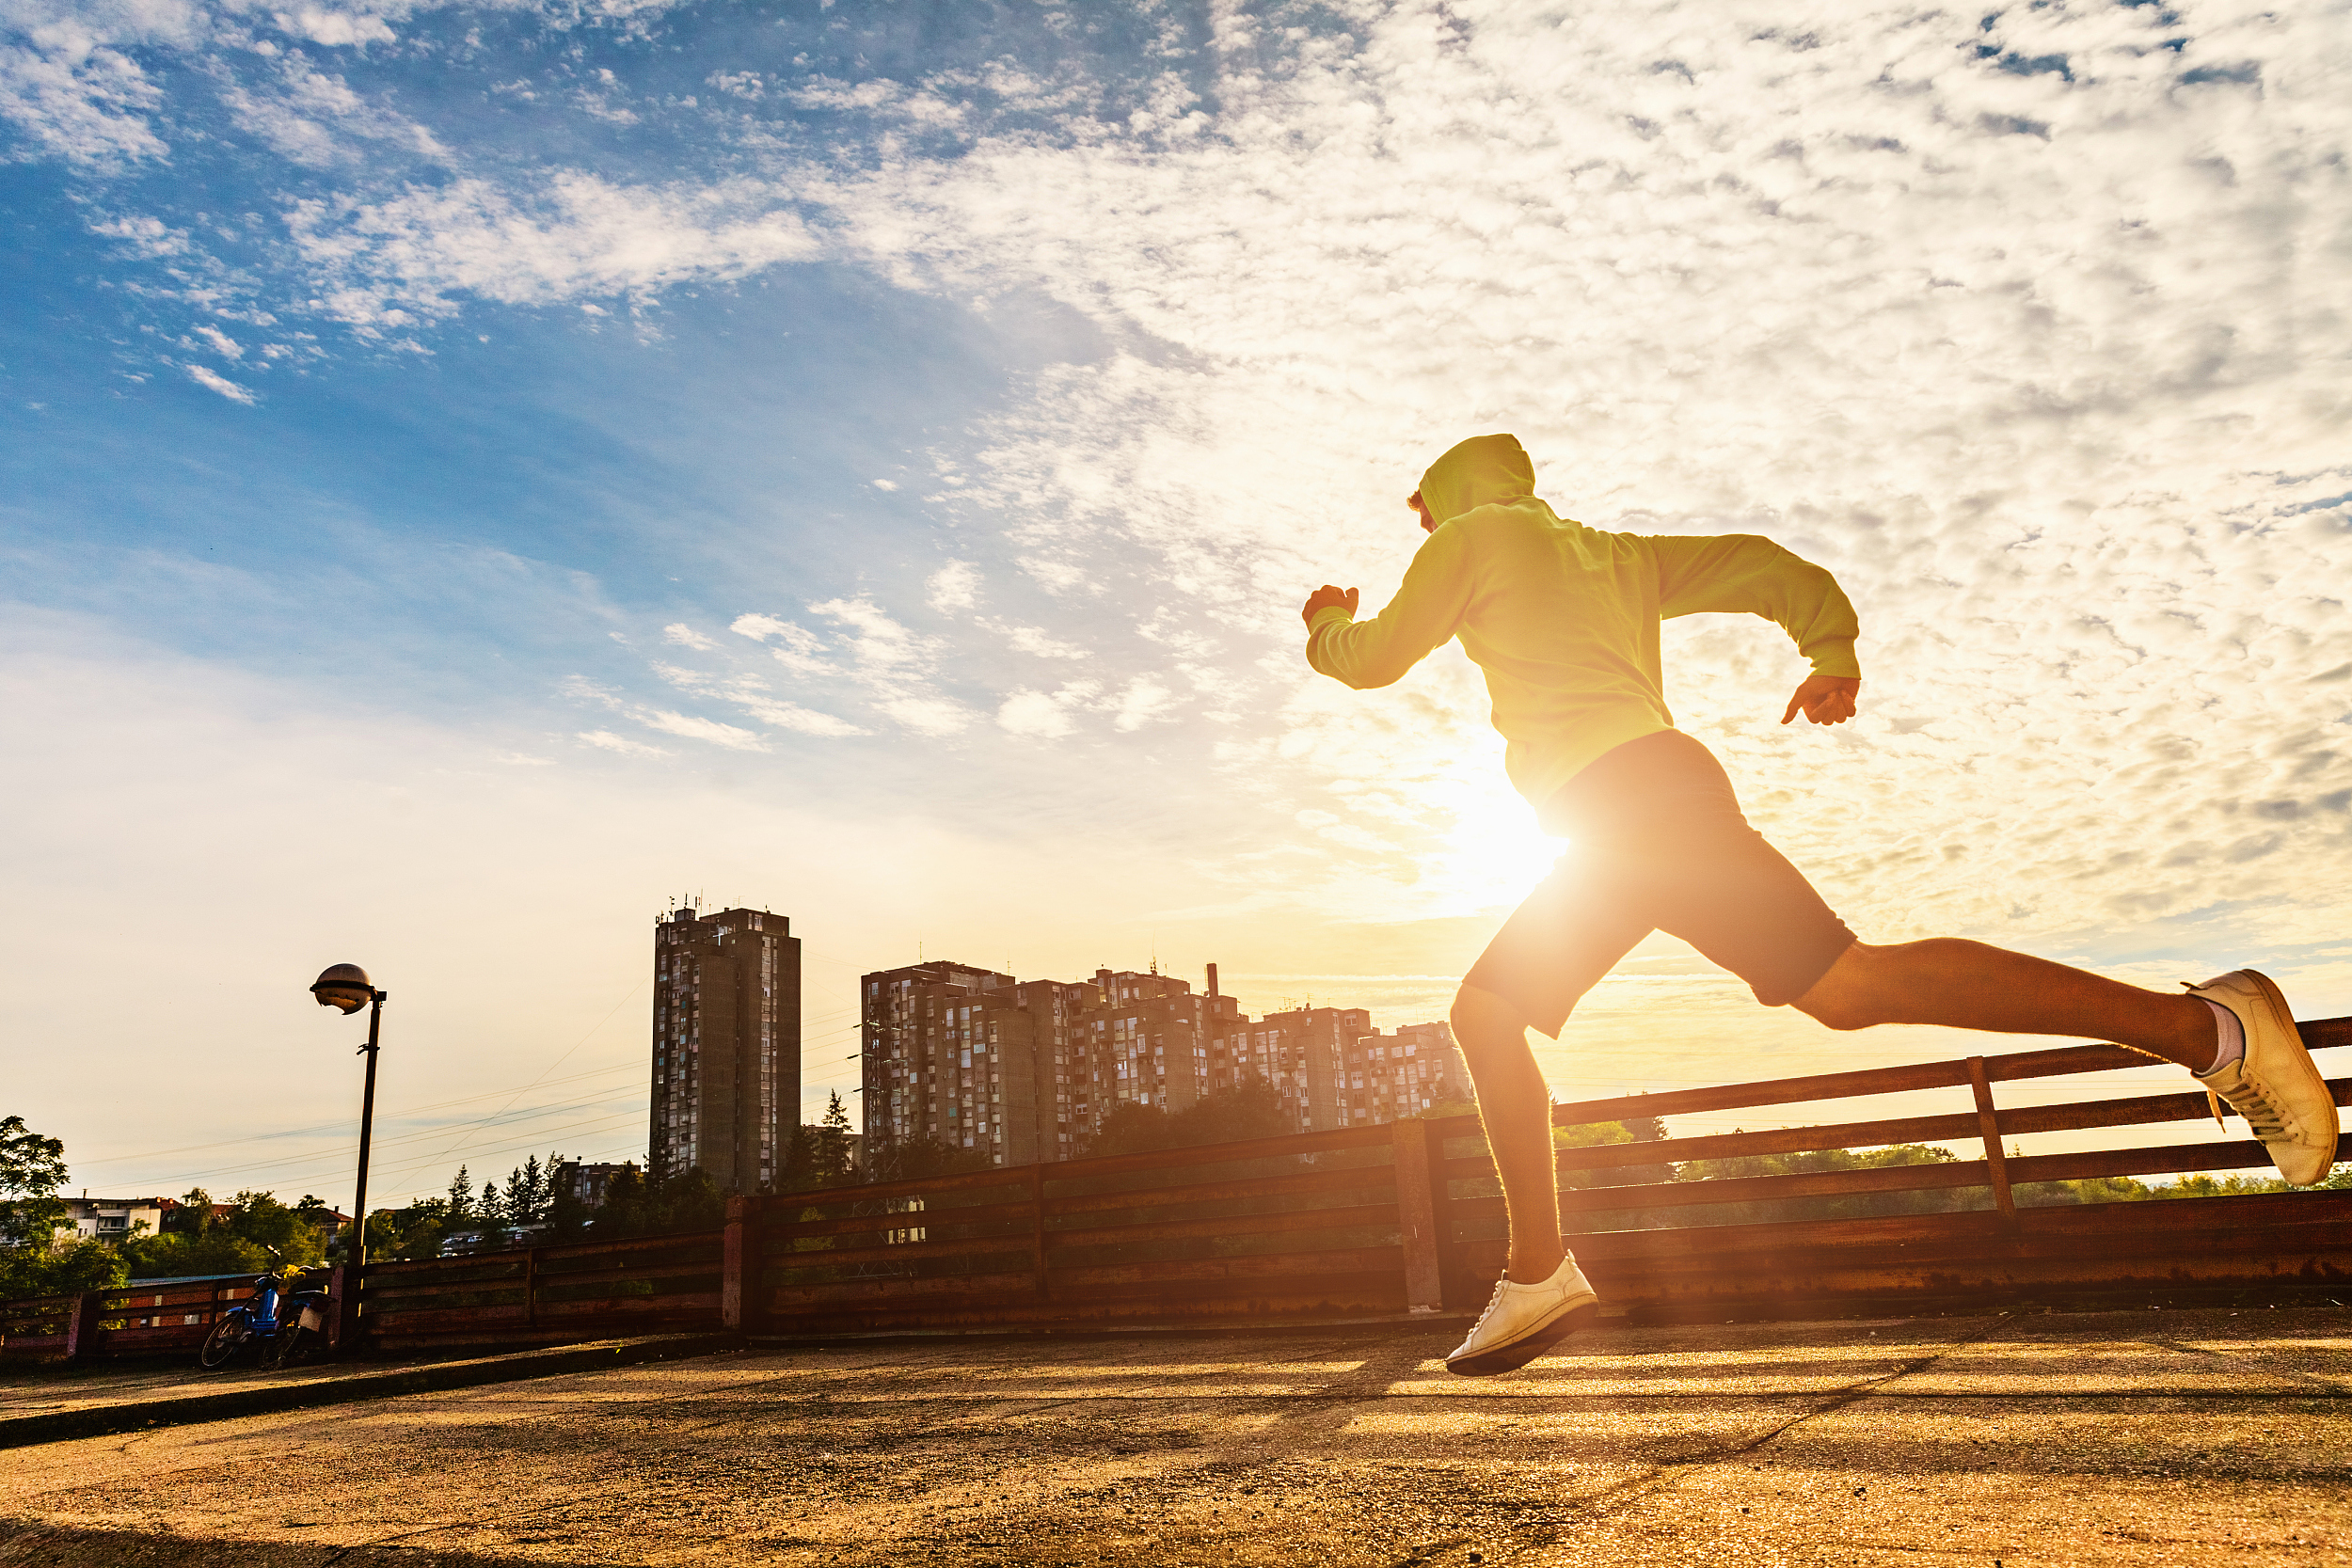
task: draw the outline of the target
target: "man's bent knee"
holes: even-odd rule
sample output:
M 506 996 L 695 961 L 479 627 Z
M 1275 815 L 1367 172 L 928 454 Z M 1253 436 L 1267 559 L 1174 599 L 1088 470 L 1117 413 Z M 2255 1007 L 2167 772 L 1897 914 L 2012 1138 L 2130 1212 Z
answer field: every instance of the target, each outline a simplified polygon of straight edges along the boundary
M 1520 1043 L 1529 1025 L 1518 1005 L 1497 993 L 1467 984 L 1459 988 L 1449 1015 L 1456 1043 L 1469 1050 L 1498 1037 Z
M 1806 992 L 1789 1004 L 1833 1030 L 1849 1031 L 1870 1027 L 1888 1021 L 1876 995 L 1873 958 L 1877 950 L 1856 941 Z

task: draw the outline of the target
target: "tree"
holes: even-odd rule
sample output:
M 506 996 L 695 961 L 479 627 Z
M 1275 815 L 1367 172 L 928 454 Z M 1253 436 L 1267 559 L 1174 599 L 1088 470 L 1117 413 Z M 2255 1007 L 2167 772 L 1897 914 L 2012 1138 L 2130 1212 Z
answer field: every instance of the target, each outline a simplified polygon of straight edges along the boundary
M 626 1167 L 609 1181 L 604 1201 L 595 1213 L 595 1233 L 599 1239 L 668 1234 L 718 1227 L 724 1219 L 724 1197 L 707 1175 L 697 1167 L 658 1182 L 647 1180 L 632 1167 Z
M 520 1226 L 537 1223 L 547 1217 L 558 1156 L 552 1154 L 544 1165 L 534 1153 L 525 1164 L 511 1172 L 501 1207 L 504 1217 L 510 1225 Z
M 584 1239 L 591 1221 L 590 1211 L 568 1186 L 557 1188 L 549 1201 L 548 1216 L 552 1239 L 561 1242 L 576 1242 Z
M 849 1181 L 852 1173 L 852 1163 L 850 1118 L 838 1089 L 830 1091 L 828 1106 L 817 1133 L 815 1167 L 821 1185 L 835 1185 Z
M 66 1215 L 66 1205 L 56 1196 L 68 1173 L 62 1140 L 31 1132 L 20 1115 L 0 1118 L 0 1245 L 16 1246 L 34 1244 L 46 1251 Z
M 265 1191 L 239 1191 L 223 1216 L 215 1219 L 208 1195 L 194 1190 L 183 1204 L 203 1217 L 196 1225 L 151 1237 L 135 1237 L 122 1243 L 121 1251 L 134 1277 L 150 1278 L 263 1273 L 280 1265 L 310 1266 L 324 1259 L 324 1229 Z
M 788 1137 L 775 1184 L 781 1191 L 803 1190 L 818 1185 L 817 1129 L 805 1124 L 795 1125 Z
M 368 1248 L 371 1260 L 422 1259 L 437 1257 L 448 1226 L 448 1203 L 442 1196 L 418 1199 L 397 1209 L 380 1209 L 370 1213 L 367 1228 Z
M 1097 1156 L 1274 1137 L 1295 1131 L 1284 1116 L 1279 1092 L 1263 1078 L 1251 1077 L 1234 1087 L 1215 1092 L 1175 1115 L 1131 1101 L 1117 1105 L 1087 1142 L 1086 1154 Z
M 214 1225 L 214 1201 L 208 1191 L 200 1187 L 193 1187 L 178 1200 L 175 1207 L 166 1212 L 160 1228 L 167 1234 L 199 1234 Z
M 56 1195 L 68 1174 L 62 1140 L 32 1132 L 19 1116 L 0 1118 L 0 1299 L 17 1299 L 110 1289 L 127 1277 L 116 1249 L 91 1238 L 60 1243 L 58 1230 L 68 1210 Z
M 473 1196 L 468 1166 L 462 1164 L 448 1188 L 445 1203 L 445 1216 L 452 1226 L 462 1225 L 473 1217 Z
M 977 1148 L 964 1148 L 936 1138 L 923 1137 L 896 1142 L 877 1149 L 869 1146 L 867 1178 L 877 1182 L 906 1180 L 985 1169 L 990 1164 L 986 1153 Z

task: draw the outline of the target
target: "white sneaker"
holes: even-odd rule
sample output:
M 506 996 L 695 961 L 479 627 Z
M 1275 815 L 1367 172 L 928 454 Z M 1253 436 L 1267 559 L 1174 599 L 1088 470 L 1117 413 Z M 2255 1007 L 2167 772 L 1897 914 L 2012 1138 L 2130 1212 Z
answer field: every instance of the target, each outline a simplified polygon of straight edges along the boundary
M 2266 1147 L 2282 1177 L 2291 1184 L 2307 1187 L 2326 1180 L 2334 1163 L 2340 1123 L 2333 1095 L 2300 1038 L 2285 998 L 2275 984 L 2258 972 L 2239 969 L 2187 990 L 2231 1010 L 2244 1026 L 2245 1049 L 2241 1058 L 2210 1073 L 2196 1075 L 2211 1094 L 2230 1102 Z
M 1447 1356 L 1447 1369 L 1457 1375 L 1486 1376 L 1520 1369 L 1563 1338 L 1590 1323 L 1598 1315 L 1597 1297 L 1570 1255 L 1546 1281 L 1533 1285 L 1517 1284 L 1505 1277 L 1498 1281 L 1489 1303 L 1463 1344 Z

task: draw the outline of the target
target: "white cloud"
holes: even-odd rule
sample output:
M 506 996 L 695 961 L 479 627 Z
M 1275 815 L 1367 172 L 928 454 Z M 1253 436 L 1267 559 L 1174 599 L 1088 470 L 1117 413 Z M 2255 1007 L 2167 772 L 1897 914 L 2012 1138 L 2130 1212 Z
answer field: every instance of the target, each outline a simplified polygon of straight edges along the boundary
M 732 750 L 750 752 L 765 752 L 768 745 L 755 733 L 713 720 L 669 710 L 646 708 L 638 710 L 632 715 L 651 728 L 682 737 L 700 740 Z
M 996 719 L 1000 727 L 1013 734 L 1044 737 L 1057 737 L 1069 734 L 1075 727 L 1074 713 L 1093 705 L 1103 688 L 1096 681 L 1069 682 L 1051 694 L 1029 689 L 1017 690 L 1001 703 Z
M 771 638 L 779 639 L 790 650 L 803 654 L 814 654 L 821 650 L 823 643 L 817 635 L 795 624 L 760 612 L 747 612 L 737 617 L 730 625 L 730 630 L 755 641 L 764 641 Z
M 196 334 L 212 346 L 215 351 L 227 358 L 233 360 L 242 358 L 245 351 L 242 345 L 218 329 L 207 324 L 196 326 Z
M 163 92 L 133 58 L 117 49 L 98 45 L 84 29 L 66 24 L 40 29 L 38 40 L 0 42 L 0 113 L 50 153 L 80 164 L 103 166 L 167 156 L 168 150 L 144 115 L 161 104 Z
M 183 254 L 188 249 L 188 230 L 167 228 L 162 221 L 151 216 L 140 216 L 99 221 L 90 225 L 90 231 L 122 241 L 125 253 L 145 260 L 159 260 Z
M 1051 694 L 1032 689 L 1022 689 L 1008 697 L 999 707 L 997 721 L 1000 727 L 1013 734 L 1049 737 L 1066 736 L 1074 726 L 1067 706 Z
M 744 180 L 711 186 L 616 184 L 587 172 L 564 170 L 529 194 L 510 192 L 478 178 L 466 178 L 374 203 L 309 198 L 292 204 L 287 220 L 295 244 L 318 281 L 317 309 L 359 327 L 377 329 L 453 313 L 459 294 L 522 306 L 575 301 L 580 295 L 627 293 L 687 281 L 734 278 L 776 262 L 812 257 L 818 245 L 770 187 Z
M 883 479 L 877 479 L 870 482 L 873 487 L 887 492 L 895 492 L 898 487 L 896 482 Z
M 849 645 L 853 657 L 864 670 L 877 674 L 914 670 L 927 665 L 936 646 L 930 640 L 920 638 L 888 615 L 866 595 L 852 598 L 838 598 L 808 606 L 811 611 L 850 629 Z
M 1175 701 L 1172 691 L 1150 675 L 1135 677 L 1117 699 L 1114 727 L 1120 732 L 1134 732 L 1152 722 L 1168 718 Z
M 712 651 L 721 646 L 716 641 L 683 623 L 675 623 L 663 628 L 663 641 L 668 643 L 702 651 Z M 737 629 L 741 626 L 739 619 Z
M 948 699 L 932 696 L 909 695 L 887 697 L 874 703 L 876 709 L 915 734 L 930 736 L 943 736 L 958 733 L 969 727 L 975 717 L 969 708 Z
M 357 13 L 306 6 L 292 13 L 282 11 L 271 13 L 279 30 L 331 48 L 396 40 L 392 29 L 379 15 Z
M 190 377 L 199 384 L 234 402 L 250 405 L 257 402 L 257 397 L 250 389 L 231 381 L 204 366 L 192 364 L 185 367 Z
M 762 680 L 753 674 L 721 675 L 656 661 L 651 668 L 664 681 L 682 689 L 730 703 L 761 722 L 808 736 L 834 737 L 870 733 L 837 717 L 774 699 Z M 742 749 L 763 749 L 730 740 L 720 741 Z
M 968 562 L 955 561 L 942 567 L 928 578 L 929 602 L 933 609 L 945 613 L 973 609 L 977 603 L 980 576 Z
M 767 752 L 767 743 L 755 733 L 717 721 L 639 704 L 576 675 L 563 683 L 562 693 L 570 699 L 601 706 L 645 727 L 683 738 L 698 740 L 734 751 Z M 656 665 L 657 672 L 685 689 L 711 694 L 717 683 L 710 678 L 675 666 Z
M 579 732 L 577 738 L 590 745 L 624 755 L 647 758 L 666 756 L 674 754 L 666 749 L 632 740 L 607 730 Z
M 764 722 L 799 733 L 819 737 L 840 737 L 865 735 L 870 732 L 835 716 L 808 709 L 789 703 L 746 698 L 740 703 L 744 709 Z
M 1002 636 L 1017 651 L 1036 657 L 1082 660 L 1089 657 L 1087 649 L 1056 637 L 1041 627 L 991 621 L 981 623 Z

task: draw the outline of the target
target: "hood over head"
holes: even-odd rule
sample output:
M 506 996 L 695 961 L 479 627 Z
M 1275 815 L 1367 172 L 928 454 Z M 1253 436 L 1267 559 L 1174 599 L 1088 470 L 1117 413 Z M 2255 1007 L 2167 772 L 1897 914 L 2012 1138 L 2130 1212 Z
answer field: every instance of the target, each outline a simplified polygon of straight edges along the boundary
M 1420 494 L 1432 518 L 1438 526 L 1482 504 L 1533 495 L 1533 464 L 1515 435 L 1496 434 L 1469 438 L 1454 446 L 1430 466 L 1421 480 Z

